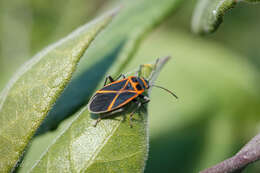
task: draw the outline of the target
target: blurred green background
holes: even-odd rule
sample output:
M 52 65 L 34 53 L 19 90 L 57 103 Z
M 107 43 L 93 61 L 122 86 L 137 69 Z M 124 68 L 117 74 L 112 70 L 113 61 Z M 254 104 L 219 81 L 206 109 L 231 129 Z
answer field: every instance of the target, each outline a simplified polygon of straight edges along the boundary
M 149 155 L 145 172 L 181 172 L 185 173 L 196 172 L 219 162 L 235 154 L 248 140 L 260 131 L 260 101 L 259 96 L 260 48 L 260 25 L 259 21 L 260 11 L 260 5 L 251 5 L 244 3 L 239 4 L 225 15 L 224 22 L 214 34 L 202 37 L 192 34 L 190 30 L 191 17 L 196 1 L 185 1 L 175 14 L 171 16 L 147 36 L 134 58 L 124 71 L 132 71 L 138 64 L 148 63 L 161 56 L 169 55 L 173 57 L 163 70 L 156 83 L 173 91 L 179 96 L 180 100 L 173 100 L 170 95 L 155 88 L 152 93 L 149 107 L 150 137 Z M 119 0 L 61 0 L 41 0 L 37 1 L 29 0 L 20 1 L 16 0 L 11 1 L 0 0 L 0 90 L 4 87 L 17 68 L 44 47 L 66 35 L 76 28 L 118 3 Z M 245 172 L 260 173 L 260 163 L 256 162 L 248 167 Z M 44 137 L 48 139 L 48 134 Z

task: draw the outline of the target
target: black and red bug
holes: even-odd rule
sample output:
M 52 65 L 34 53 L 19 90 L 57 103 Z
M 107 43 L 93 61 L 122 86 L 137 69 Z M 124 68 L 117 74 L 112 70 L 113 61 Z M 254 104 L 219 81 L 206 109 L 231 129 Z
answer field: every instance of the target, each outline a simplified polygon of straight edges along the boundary
M 107 77 L 104 84 L 104 87 L 97 91 L 95 93 L 91 98 L 88 104 L 88 108 L 89 112 L 96 114 L 102 114 L 105 116 L 100 116 L 94 125 L 95 127 L 102 117 L 106 117 L 115 113 L 122 111 L 126 104 L 130 102 L 135 102 L 137 105 L 136 109 L 130 114 L 130 124 L 132 128 L 131 122 L 133 114 L 143 105 L 150 101 L 149 97 L 142 94 L 151 87 L 148 81 L 142 77 L 132 76 L 126 77 L 123 75 L 121 75 L 115 80 L 110 76 Z M 151 85 L 153 86 L 161 88 L 172 94 L 173 96 L 177 98 L 175 94 L 168 90 L 162 87 L 155 85 Z M 107 80 L 111 80 L 109 84 L 107 84 Z M 117 80 L 122 76 L 124 79 Z

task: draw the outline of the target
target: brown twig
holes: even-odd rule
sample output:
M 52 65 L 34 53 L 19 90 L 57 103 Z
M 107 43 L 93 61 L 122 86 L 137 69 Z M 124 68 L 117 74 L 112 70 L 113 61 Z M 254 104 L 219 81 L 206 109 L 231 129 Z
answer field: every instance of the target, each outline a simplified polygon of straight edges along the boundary
M 260 133 L 257 135 L 248 142 L 236 155 L 226 160 L 225 160 L 218 164 L 210 168 L 208 168 L 200 172 L 201 173 L 240 173 L 247 165 L 256 161 L 260 159 Z

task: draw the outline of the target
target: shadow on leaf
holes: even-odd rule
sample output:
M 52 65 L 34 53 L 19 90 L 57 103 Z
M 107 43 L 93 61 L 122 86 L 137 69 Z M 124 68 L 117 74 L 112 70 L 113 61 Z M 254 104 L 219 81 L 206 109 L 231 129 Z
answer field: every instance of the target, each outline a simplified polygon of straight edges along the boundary
M 125 43 L 121 43 L 112 52 L 103 58 L 98 62 L 75 79 L 70 82 L 67 87 L 59 98 L 56 102 L 46 118 L 36 133 L 36 136 L 44 133 L 50 130 L 55 130 L 62 121 L 75 113 L 82 105 L 86 104 L 96 88 L 100 82 L 104 77 L 105 74 L 116 59 L 122 48 Z

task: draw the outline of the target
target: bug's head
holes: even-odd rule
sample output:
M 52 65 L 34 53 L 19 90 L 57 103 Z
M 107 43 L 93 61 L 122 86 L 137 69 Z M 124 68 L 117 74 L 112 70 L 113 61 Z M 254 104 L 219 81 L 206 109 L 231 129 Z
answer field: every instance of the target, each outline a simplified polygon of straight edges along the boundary
M 141 77 L 133 77 L 132 80 L 132 82 L 136 83 L 137 87 L 138 85 L 140 89 L 138 90 L 144 89 L 148 89 L 149 87 L 149 82 L 145 79 Z
M 143 89 L 148 89 L 149 87 L 149 82 L 145 79 L 142 77 L 135 77 L 136 81 L 141 87 Z
M 140 85 L 141 85 L 143 89 L 149 89 L 151 87 L 156 87 L 164 90 L 169 93 L 176 98 L 178 98 L 173 92 L 165 88 L 154 84 L 150 85 L 149 81 L 144 78 L 140 77 L 136 77 L 138 78 L 136 79 Z

